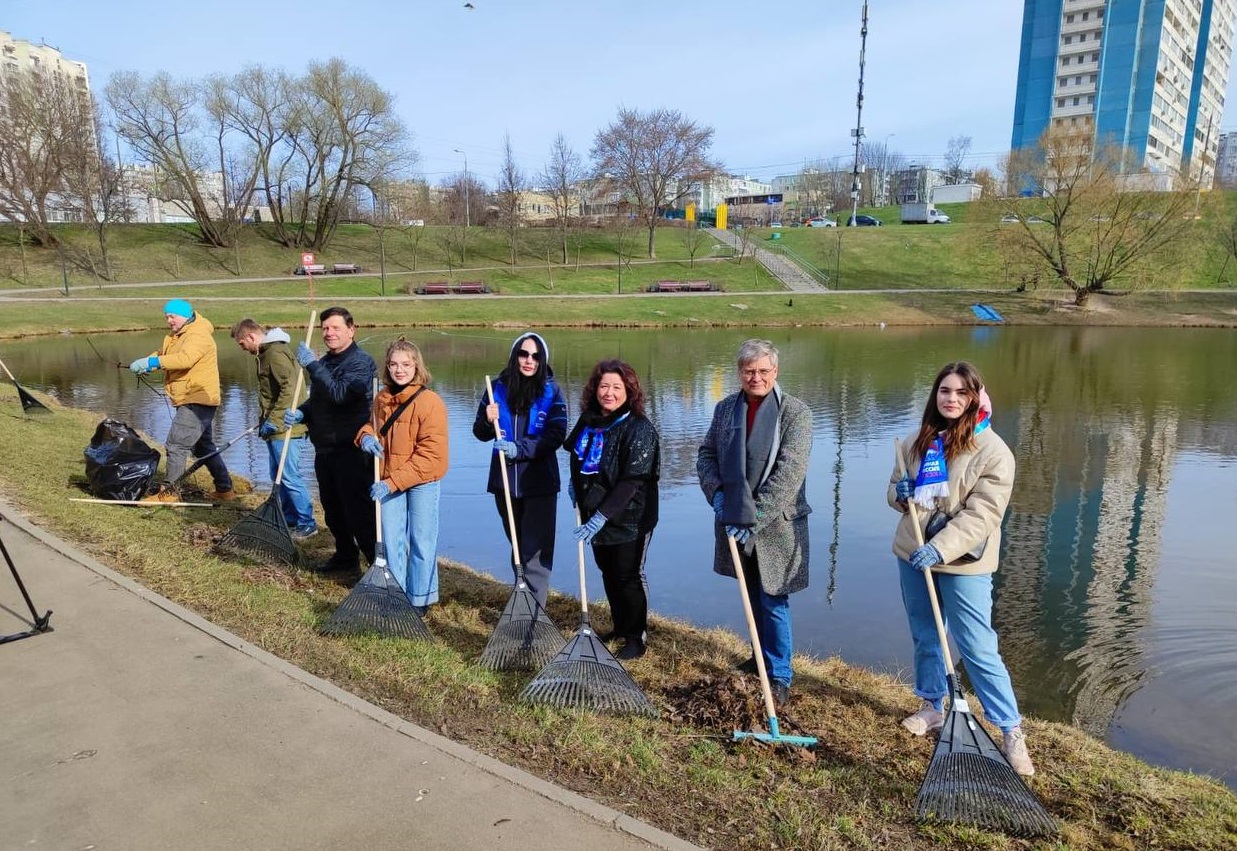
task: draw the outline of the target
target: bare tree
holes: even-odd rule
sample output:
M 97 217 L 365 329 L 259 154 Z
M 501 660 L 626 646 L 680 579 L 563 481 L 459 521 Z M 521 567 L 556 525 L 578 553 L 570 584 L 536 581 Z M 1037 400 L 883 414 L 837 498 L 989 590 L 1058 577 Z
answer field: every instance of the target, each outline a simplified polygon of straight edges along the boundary
M 688 222 L 682 231 L 680 237 L 682 243 L 689 256 L 689 268 L 694 268 L 694 260 L 696 256 L 708 240 L 706 234 L 698 228 L 696 222 Z
M 503 146 L 503 158 L 500 169 L 496 194 L 497 218 L 507 238 L 510 254 L 510 264 L 513 269 L 517 266 L 519 229 L 522 225 L 522 200 L 527 184 L 524 174 L 516 162 L 509 135 L 505 135 Z
M 63 140 L 65 158 L 62 162 L 62 175 L 66 203 L 79 211 L 83 222 L 93 230 L 100 255 L 100 263 L 96 265 L 92 251 L 84 252 L 84 263 L 97 279 L 115 280 L 109 248 L 109 235 L 111 224 L 131 218 L 131 209 L 124 191 L 123 177 L 120 164 L 108 154 L 102 142 L 105 130 L 97 103 L 92 102 L 93 122 L 73 129 L 69 138 Z
M 644 113 L 634 109 L 620 108 L 616 121 L 597 133 L 591 152 L 595 174 L 610 180 L 635 204 L 637 215 L 648 230 L 647 257 L 656 258 L 655 233 L 661 209 L 672 205 L 679 195 L 681 186 L 705 179 L 722 167 L 708 157 L 715 130 L 691 121 L 675 110 L 659 109 Z
M 881 142 L 863 142 L 861 148 L 861 158 L 865 166 L 865 176 L 861 183 L 861 203 L 878 206 L 889 202 L 889 189 L 893 174 L 905 168 L 906 164 L 906 157 L 890 147 L 887 139 Z M 848 194 L 851 177 L 847 175 L 845 188 Z
M 964 165 L 972 146 L 972 137 L 964 135 L 957 135 L 948 140 L 944 158 L 944 174 L 948 184 L 957 184 L 961 183 L 970 176 Z
M 572 216 L 576 208 L 577 183 L 584 177 L 580 156 L 568 144 L 561 131 L 556 136 L 551 148 L 550 157 L 540 178 L 545 190 L 551 199 L 555 228 L 561 247 L 561 261 L 565 266 L 569 261 L 568 241 Z
M 34 244 L 53 248 L 60 243 L 50 225 L 55 216 L 70 206 L 63 171 L 74 163 L 80 163 L 97 151 L 94 134 L 94 109 L 89 97 L 75 88 L 72 81 L 57 74 L 31 74 L 12 72 L 4 75 L 0 88 L 0 217 L 19 222 Z
M 1013 220 L 995 226 L 995 243 L 1006 261 L 1034 277 L 1039 268 L 1073 292 L 1076 305 L 1085 306 L 1091 294 L 1116 294 L 1108 286 L 1119 281 L 1130 287 L 1156 276 L 1179 274 L 1202 254 L 1194 247 L 1194 188 L 1180 176 L 1141 174 L 1129 152 L 1118 148 L 1095 148 L 1091 132 L 1078 132 L 1065 128 L 1049 128 L 1036 146 L 1011 153 L 1006 164 L 1006 182 L 1036 196 L 1017 202 Z M 1007 201 L 988 201 L 981 214 L 995 222 L 1006 213 Z M 1152 182 L 1168 177 L 1175 180 L 1174 188 L 1153 186 Z

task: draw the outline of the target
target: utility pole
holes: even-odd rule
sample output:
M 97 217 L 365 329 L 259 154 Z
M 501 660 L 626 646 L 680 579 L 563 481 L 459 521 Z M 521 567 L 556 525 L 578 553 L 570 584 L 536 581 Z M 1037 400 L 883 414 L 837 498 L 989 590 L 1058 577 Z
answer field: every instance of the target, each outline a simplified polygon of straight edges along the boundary
M 863 84 L 866 43 L 866 39 L 868 28 L 868 4 L 865 0 L 862 10 L 861 41 L 857 102 L 857 113 L 856 126 L 851 132 L 854 139 L 854 158 L 851 193 L 852 199 L 852 210 L 851 223 L 857 225 L 856 217 L 860 188 L 860 164 L 861 146 L 864 133 L 862 124 Z

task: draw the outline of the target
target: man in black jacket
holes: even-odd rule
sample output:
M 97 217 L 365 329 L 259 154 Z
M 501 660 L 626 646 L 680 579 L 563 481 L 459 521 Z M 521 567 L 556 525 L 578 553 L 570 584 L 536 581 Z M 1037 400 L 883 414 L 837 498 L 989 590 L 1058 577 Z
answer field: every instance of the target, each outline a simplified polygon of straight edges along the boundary
M 315 471 L 326 522 L 335 539 L 336 550 L 323 569 L 354 571 L 358 569 L 358 552 L 371 564 L 375 557 L 376 532 L 373 505 L 369 497 L 369 487 L 373 480 L 372 459 L 355 445 L 356 432 L 371 418 L 372 388 L 376 370 L 375 361 L 356 345 L 354 319 L 346 308 L 336 306 L 321 313 L 321 332 L 328 352 L 320 360 L 303 341 L 298 347 L 295 358 L 306 370 L 310 383 L 310 398 L 297 409 L 289 410 L 285 416 L 285 425 L 304 422 L 315 451 Z

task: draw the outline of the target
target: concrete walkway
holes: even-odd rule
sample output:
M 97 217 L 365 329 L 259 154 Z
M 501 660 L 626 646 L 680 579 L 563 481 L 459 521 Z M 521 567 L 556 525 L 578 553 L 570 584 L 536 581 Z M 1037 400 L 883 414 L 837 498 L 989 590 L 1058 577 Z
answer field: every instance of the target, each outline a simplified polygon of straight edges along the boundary
M 826 292 L 827 288 L 818 282 L 792 261 L 759 245 L 756 240 L 751 240 L 747 248 L 767 271 L 785 285 L 788 290 L 799 292 Z M 732 231 L 712 228 L 705 231 L 720 241 L 732 247 L 737 251 L 743 250 L 741 237 Z
M 284 662 L 135 583 L 35 527 L 0 502 L 0 534 L 40 614 L 51 608 L 54 631 L 0 646 L 0 847 L 61 849 L 367 849 L 443 849 L 639 851 L 655 848 L 688 851 L 696 846 L 422 729 Z M 5 563 L 0 562 L 0 636 L 29 629 L 29 613 Z

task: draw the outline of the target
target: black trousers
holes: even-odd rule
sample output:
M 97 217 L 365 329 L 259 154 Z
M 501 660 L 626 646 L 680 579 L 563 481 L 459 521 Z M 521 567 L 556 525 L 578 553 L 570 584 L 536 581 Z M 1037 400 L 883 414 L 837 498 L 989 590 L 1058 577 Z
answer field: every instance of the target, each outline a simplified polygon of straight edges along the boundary
M 524 570 L 526 583 L 544 609 L 547 600 L 553 561 L 556 527 L 557 494 L 511 499 L 521 560 Z M 510 542 L 510 528 L 507 521 L 505 499 L 502 494 L 495 494 L 495 501 L 506 537 Z
M 316 453 L 314 466 L 326 522 L 335 539 L 337 555 L 343 558 L 354 557 L 359 551 L 371 565 L 375 557 L 376 535 L 376 522 L 373 502 L 369 499 L 369 489 L 373 481 L 372 457 L 355 446 L 340 446 Z
M 638 536 L 634 541 L 610 545 L 593 545 L 593 554 L 602 574 L 605 591 L 611 609 L 615 637 L 645 639 L 648 614 L 648 588 L 644 567 L 648 546 L 652 535 L 651 531 Z

